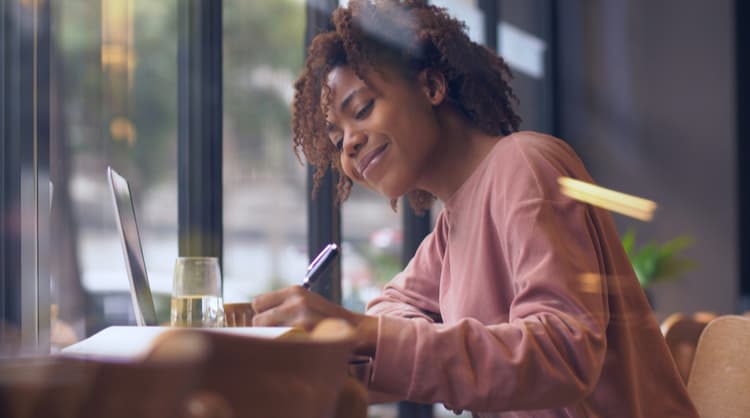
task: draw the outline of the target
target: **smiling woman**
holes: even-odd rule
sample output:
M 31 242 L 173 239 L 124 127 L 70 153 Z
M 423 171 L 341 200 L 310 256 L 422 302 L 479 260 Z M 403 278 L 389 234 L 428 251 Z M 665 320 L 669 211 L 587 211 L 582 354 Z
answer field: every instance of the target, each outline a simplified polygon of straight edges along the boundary
M 353 0 L 333 14 L 334 29 L 314 38 L 302 73 L 295 85 L 293 124 L 294 147 L 321 172 L 330 167 L 339 172 L 339 199 L 346 199 L 354 182 L 375 190 L 392 201 L 406 194 L 415 209 L 426 209 L 435 197 L 444 204 L 432 233 L 424 239 L 408 265 L 387 284 L 381 295 L 371 300 L 365 314 L 352 312 L 296 285 L 255 298 L 253 325 L 291 325 L 309 329 L 329 317 L 343 318 L 355 327 L 356 353 L 373 357 L 370 389 L 393 398 L 425 403 L 439 402 L 454 410 L 470 409 L 484 417 L 505 416 L 508 410 L 516 417 L 585 416 L 636 417 L 697 416 L 669 356 L 669 351 L 621 243 L 609 212 L 569 198 L 560 192 L 558 178 L 567 177 L 594 183 L 574 151 L 560 139 L 534 132 L 517 132 L 519 118 L 513 109 L 514 95 L 508 84 L 509 71 L 501 57 L 469 40 L 463 26 L 440 9 L 418 0 Z
M 429 137 L 449 126 L 438 125 L 433 133 L 425 131 L 427 121 L 439 118 L 433 111 L 434 106 L 445 103 L 440 109 L 451 113 L 450 118 L 470 121 L 477 135 L 506 135 L 516 130 L 521 120 L 512 107 L 515 97 L 508 84 L 510 73 L 504 61 L 486 48 L 470 41 L 462 23 L 450 17 L 444 10 L 428 6 L 423 2 L 405 2 L 403 7 L 393 2 L 366 2 L 352 1 L 348 8 L 340 8 L 332 15 L 336 31 L 323 34 L 315 38 L 309 48 L 309 58 L 302 74 L 295 85 L 293 131 L 296 150 L 305 154 L 306 160 L 318 168 L 316 180 L 320 179 L 328 165 L 347 174 L 339 179 L 339 196 L 342 201 L 347 197 L 353 180 L 363 179 L 361 158 L 347 162 L 346 135 L 353 137 L 355 145 L 362 147 L 363 133 L 373 128 L 366 124 L 384 120 L 388 121 L 388 130 L 400 119 L 403 136 L 395 137 L 384 135 L 389 141 L 396 140 L 403 144 L 421 137 Z M 413 206 L 419 210 L 428 208 L 436 194 L 419 187 L 406 192 Z M 368 184 L 392 198 L 404 194 L 403 188 L 385 178 L 382 185 Z M 378 101 L 385 101 L 388 111 L 402 114 L 401 118 L 395 119 L 378 111 Z M 358 124 L 336 120 L 345 116 Z M 349 163 L 358 170 L 346 172 Z M 379 145 L 387 145 L 381 137 Z

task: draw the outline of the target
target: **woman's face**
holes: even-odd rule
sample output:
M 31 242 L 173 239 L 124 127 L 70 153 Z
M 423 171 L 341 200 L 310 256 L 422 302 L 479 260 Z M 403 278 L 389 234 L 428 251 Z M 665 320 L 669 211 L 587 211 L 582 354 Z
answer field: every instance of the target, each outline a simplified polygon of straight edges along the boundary
M 353 180 L 380 192 L 389 198 L 396 198 L 416 188 L 425 188 L 421 183 L 430 169 L 430 160 L 437 147 L 439 131 L 429 92 L 417 81 L 409 81 L 391 71 L 369 73 L 369 87 L 349 66 L 341 66 L 333 69 L 326 79 L 332 95 L 327 116 L 329 138 L 340 151 L 341 165 L 345 174 Z

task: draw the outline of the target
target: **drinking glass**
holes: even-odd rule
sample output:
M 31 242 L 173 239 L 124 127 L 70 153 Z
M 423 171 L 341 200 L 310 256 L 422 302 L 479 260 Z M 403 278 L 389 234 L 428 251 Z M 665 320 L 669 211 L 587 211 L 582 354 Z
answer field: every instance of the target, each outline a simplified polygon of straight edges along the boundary
M 223 300 L 221 292 L 222 279 L 217 257 L 179 257 L 175 263 L 170 322 L 172 326 L 185 327 L 224 327 L 224 319 Z

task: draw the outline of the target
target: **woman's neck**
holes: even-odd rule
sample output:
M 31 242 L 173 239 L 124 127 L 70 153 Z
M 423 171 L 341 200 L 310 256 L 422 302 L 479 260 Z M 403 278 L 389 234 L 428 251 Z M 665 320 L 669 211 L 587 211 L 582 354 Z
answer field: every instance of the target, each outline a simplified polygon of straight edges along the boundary
M 442 134 L 438 146 L 432 156 L 429 171 L 424 174 L 417 186 L 433 194 L 442 201 L 446 201 L 466 180 L 483 160 L 501 137 L 488 135 L 477 128 L 462 114 L 452 106 L 442 106 L 437 110 Z

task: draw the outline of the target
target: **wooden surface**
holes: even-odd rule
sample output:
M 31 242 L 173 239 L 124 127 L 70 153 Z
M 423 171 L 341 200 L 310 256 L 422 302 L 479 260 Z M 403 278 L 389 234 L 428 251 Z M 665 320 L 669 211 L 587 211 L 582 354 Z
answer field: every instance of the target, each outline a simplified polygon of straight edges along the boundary
M 339 326 L 330 326 L 317 339 L 310 336 L 272 340 L 252 338 L 220 333 L 181 332 L 159 341 L 146 360 L 137 362 L 97 361 L 58 357 L 0 360 L 0 416 L 4 418 L 126 418 L 201 418 L 279 417 L 366 418 L 366 391 L 358 381 L 348 376 L 348 362 L 353 346 L 348 334 Z

